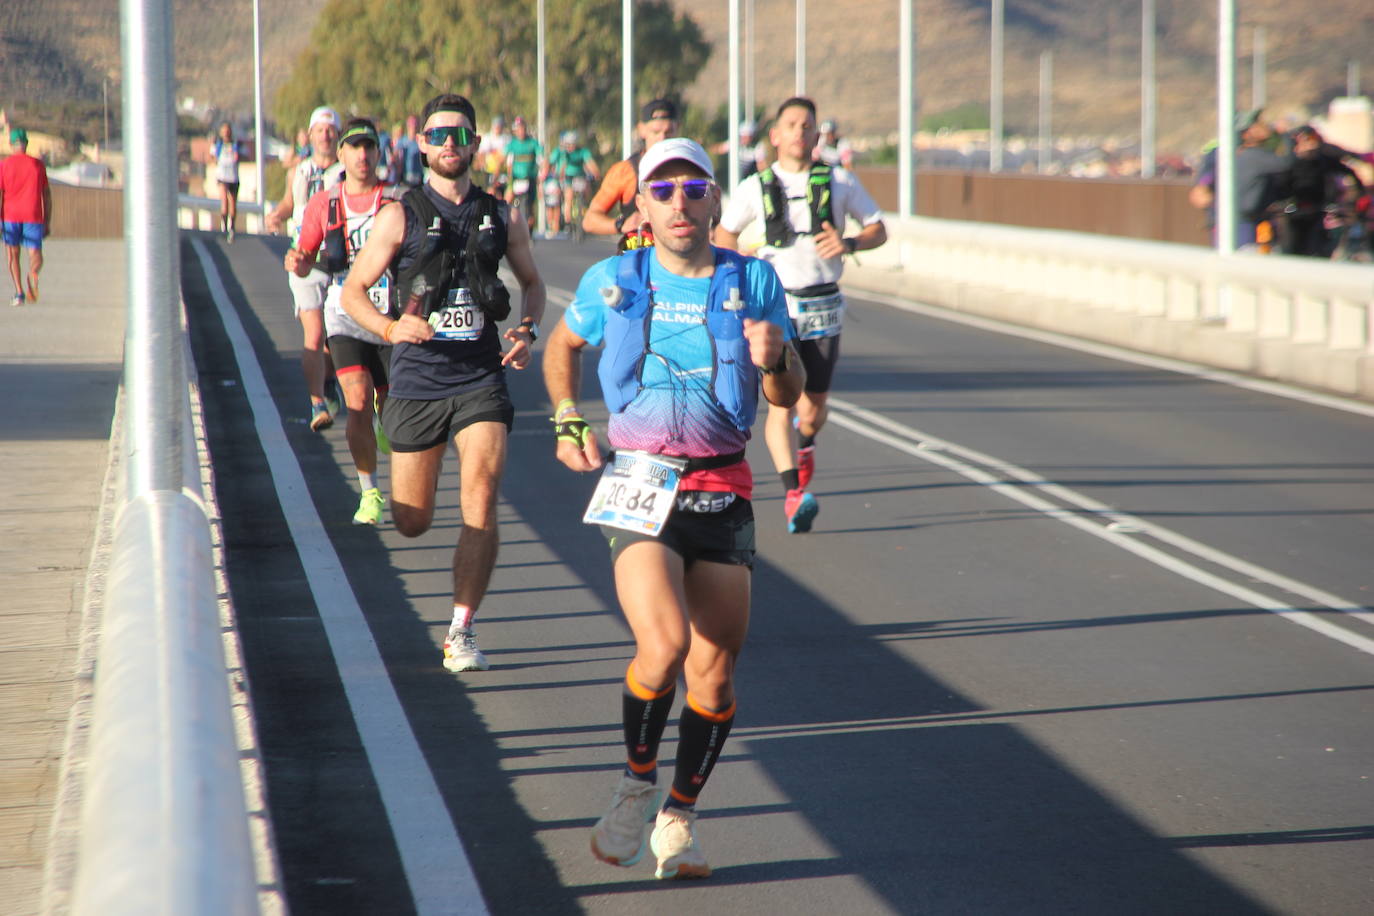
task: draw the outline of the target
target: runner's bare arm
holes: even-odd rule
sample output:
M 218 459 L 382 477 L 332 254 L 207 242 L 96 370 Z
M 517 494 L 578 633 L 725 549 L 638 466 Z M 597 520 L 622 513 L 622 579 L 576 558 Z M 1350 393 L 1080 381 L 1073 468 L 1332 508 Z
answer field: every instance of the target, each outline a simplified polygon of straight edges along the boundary
M 712 242 L 715 246 L 732 250 L 739 251 L 739 234 L 730 232 L 717 225 L 715 228 Z
M 561 417 L 555 414 L 555 422 L 581 419 L 581 412 L 576 406 L 581 374 L 581 352 L 587 342 L 570 330 L 562 319 L 550 335 L 546 345 L 543 363 L 544 379 L 550 400 L 557 412 L 562 404 Z M 603 462 L 595 434 L 588 426 L 584 431 L 581 445 L 568 436 L 557 440 L 556 457 L 572 470 L 587 471 L 598 469 Z
M 511 216 L 508 232 L 506 258 L 521 288 L 521 322 L 530 319 L 537 324 L 543 317 L 546 301 L 546 288 L 533 259 L 531 241 L 527 222 L 519 217 L 518 208 L 511 208 Z M 503 337 L 512 343 L 512 349 L 503 355 L 503 365 L 510 365 L 517 369 L 523 369 L 528 365 L 531 354 L 532 341 L 528 329 L 521 324 L 504 331 Z
M 791 407 L 799 400 L 805 381 L 805 371 L 800 358 L 793 345 L 784 340 L 781 327 L 773 322 L 744 318 L 744 334 L 749 343 L 751 361 L 761 370 L 771 370 L 761 372 L 763 394 L 769 403 L 782 407 Z M 776 369 L 783 357 L 785 351 L 789 351 L 782 372 Z
M 283 221 L 294 211 L 293 191 L 291 185 L 291 176 L 288 172 L 286 186 L 282 197 L 276 206 L 266 215 L 266 224 L 269 232 L 276 233 L 281 231 Z

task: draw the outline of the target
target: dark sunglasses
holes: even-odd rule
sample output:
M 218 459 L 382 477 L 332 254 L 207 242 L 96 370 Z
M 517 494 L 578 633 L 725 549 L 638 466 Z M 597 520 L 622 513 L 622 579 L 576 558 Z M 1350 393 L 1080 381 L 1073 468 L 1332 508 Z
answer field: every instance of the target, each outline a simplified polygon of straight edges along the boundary
M 684 180 L 657 180 L 645 182 L 645 187 L 652 198 L 659 202 L 667 202 L 671 200 L 677 187 L 681 187 L 686 198 L 690 200 L 701 200 L 705 198 L 713 182 L 707 179 L 686 179 Z
M 453 139 L 456 145 L 460 147 L 470 145 L 476 137 L 474 131 L 466 127 L 460 126 L 442 126 L 427 129 L 423 133 L 424 140 L 431 146 L 443 146 L 449 139 Z

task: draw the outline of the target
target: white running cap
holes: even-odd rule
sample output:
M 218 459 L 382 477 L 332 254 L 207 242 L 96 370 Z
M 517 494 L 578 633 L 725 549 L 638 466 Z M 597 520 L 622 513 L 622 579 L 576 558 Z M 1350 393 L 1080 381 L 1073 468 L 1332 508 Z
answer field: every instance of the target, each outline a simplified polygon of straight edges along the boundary
M 314 109 L 311 114 L 308 125 L 308 129 L 313 129 L 317 124 L 324 123 L 331 125 L 337 130 L 340 126 L 339 118 L 337 114 L 333 109 L 326 106 L 321 106 Z
M 703 171 L 708 178 L 714 179 L 713 167 L 709 156 L 699 143 L 687 138 L 676 137 L 662 140 L 651 147 L 644 153 L 639 165 L 638 180 L 645 181 L 661 166 L 668 162 L 678 160 L 687 161 Z

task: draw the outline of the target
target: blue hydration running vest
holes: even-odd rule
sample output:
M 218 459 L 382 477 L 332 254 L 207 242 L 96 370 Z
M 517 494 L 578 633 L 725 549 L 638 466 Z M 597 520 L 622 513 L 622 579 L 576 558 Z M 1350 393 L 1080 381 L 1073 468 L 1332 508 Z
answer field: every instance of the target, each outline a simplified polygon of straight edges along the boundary
M 645 358 L 650 350 L 650 328 L 654 303 L 649 279 L 652 248 L 629 250 L 619 256 L 617 272 L 617 291 L 603 290 L 609 304 L 604 333 L 604 347 L 598 372 L 607 408 L 613 413 L 622 412 L 642 390 L 641 378 Z M 747 430 L 753 426 L 757 405 L 757 374 L 744 333 L 745 303 L 740 292 L 744 285 L 745 259 L 734 251 L 715 248 L 715 266 L 708 293 L 707 321 L 714 357 L 711 382 L 715 400 L 738 429 Z

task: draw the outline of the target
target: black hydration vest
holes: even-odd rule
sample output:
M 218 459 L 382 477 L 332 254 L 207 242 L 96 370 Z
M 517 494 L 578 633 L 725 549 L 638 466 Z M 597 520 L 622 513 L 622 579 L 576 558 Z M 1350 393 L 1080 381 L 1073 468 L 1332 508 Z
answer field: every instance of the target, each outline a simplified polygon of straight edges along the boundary
M 765 244 L 769 247 L 790 247 L 799 235 L 806 234 L 813 235 L 819 232 L 823 223 L 832 221 L 831 204 L 831 166 L 818 162 L 811 165 L 806 188 L 806 197 L 811 217 L 811 229 L 805 233 L 798 233 L 792 226 L 788 216 L 787 200 L 781 184 L 771 166 L 758 174 L 761 182 L 766 236 Z
M 392 296 L 391 314 L 394 319 L 405 313 L 425 318 L 444 305 L 451 289 L 466 286 L 470 291 L 474 301 L 490 320 L 500 322 L 510 314 L 510 293 L 498 276 L 499 264 L 507 248 L 507 232 L 496 198 L 473 185 L 464 203 L 470 205 L 467 223 L 459 237 L 464 239 L 461 252 L 449 243 L 454 229 L 439 213 L 421 186 L 407 191 L 400 201 L 415 217 L 415 231 L 423 234 L 415 259 L 398 273 Z

